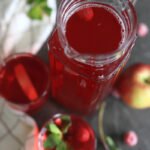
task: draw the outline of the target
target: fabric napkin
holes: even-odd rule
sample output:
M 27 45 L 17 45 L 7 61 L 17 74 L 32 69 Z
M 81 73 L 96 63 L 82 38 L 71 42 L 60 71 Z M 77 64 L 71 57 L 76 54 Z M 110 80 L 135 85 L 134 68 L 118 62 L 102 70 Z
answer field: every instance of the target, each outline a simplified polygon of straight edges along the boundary
M 15 111 L 9 107 L 3 99 L 0 99 L 0 150 L 39 150 L 37 149 L 38 137 L 38 129 L 37 125 L 33 119 L 25 114 L 24 113 Z
M 56 0 L 48 0 L 48 4 L 52 9 L 52 13 L 50 17 L 49 16 L 45 16 L 42 20 L 38 21 L 32 20 L 27 16 L 27 11 L 28 11 L 30 7 L 31 6 L 27 4 L 27 0 L 0 0 L 0 50 L 1 58 L 5 58 L 6 57 L 12 53 L 17 52 L 30 52 L 34 54 L 38 52 L 43 44 L 50 34 L 55 24 L 56 14 Z

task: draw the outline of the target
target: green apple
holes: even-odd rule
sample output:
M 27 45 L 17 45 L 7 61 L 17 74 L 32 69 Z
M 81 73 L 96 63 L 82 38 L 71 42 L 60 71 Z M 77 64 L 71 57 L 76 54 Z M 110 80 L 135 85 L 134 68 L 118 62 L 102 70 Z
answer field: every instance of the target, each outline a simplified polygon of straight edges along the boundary
M 119 95 L 123 100 L 125 103 L 134 108 L 141 109 L 150 107 L 150 64 L 135 64 L 124 71 L 124 72 L 119 78 L 115 86 L 117 91 Z

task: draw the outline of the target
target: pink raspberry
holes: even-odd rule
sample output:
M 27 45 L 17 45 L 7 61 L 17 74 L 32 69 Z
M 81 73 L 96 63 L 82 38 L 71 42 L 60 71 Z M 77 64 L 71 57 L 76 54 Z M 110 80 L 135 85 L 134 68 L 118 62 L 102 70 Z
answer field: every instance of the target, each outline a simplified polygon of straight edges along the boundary
M 124 137 L 124 141 L 127 145 L 133 147 L 131 146 L 135 146 L 138 142 L 138 138 L 137 134 L 133 131 L 127 131 L 129 132 L 125 133 Z
M 54 122 L 57 126 L 61 126 L 62 122 L 61 118 L 56 118 L 54 121 Z
M 149 27 L 144 23 L 140 23 L 138 29 L 138 35 L 141 37 L 145 37 L 147 35 L 149 31 Z

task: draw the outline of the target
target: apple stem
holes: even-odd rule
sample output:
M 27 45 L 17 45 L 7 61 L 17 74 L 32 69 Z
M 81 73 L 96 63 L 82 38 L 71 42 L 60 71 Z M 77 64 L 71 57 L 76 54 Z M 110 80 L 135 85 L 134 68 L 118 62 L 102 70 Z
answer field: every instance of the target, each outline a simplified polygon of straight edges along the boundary
M 150 84 L 150 77 L 147 79 L 145 79 L 145 83 L 148 84 Z

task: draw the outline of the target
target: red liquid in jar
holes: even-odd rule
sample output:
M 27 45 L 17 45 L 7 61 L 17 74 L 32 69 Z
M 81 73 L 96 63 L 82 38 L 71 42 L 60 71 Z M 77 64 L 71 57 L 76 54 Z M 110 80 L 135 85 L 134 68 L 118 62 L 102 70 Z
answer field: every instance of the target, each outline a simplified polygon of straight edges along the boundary
M 87 16 L 82 17 L 84 9 L 79 10 L 78 12 L 73 14 L 70 18 L 67 23 L 66 31 L 66 35 L 69 43 L 74 49 L 80 53 L 87 54 L 95 55 L 104 54 L 108 54 L 113 52 L 118 48 L 123 37 L 122 32 L 123 29 L 120 23 L 122 23 L 121 22 L 114 13 L 114 12 L 109 11 L 104 7 L 91 7 L 84 10 L 87 12 L 92 13 L 91 11 L 93 11 L 93 17 L 92 15 L 90 20 L 86 20 L 86 18 L 90 14 L 87 14 Z
M 82 63 L 76 61 L 71 58 L 67 57 L 60 42 L 57 31 L 56 29 L 49 41 L 50 51 L 49 49 L 50 67 L 51 91 L 52 97 L 56 99 L 60 103 L 69 109 L 82 114 L 86 114 L 92 112 L 98 105 L 98 104 L 104 97 L 108 92 L 113 84 L 117 74 L 117 71 L 111 76 L 113 77 L 108 77 L 119 65 L 123 59 L 123 57 L 111 63 L 102 66 L 98 68 L 94 66 Z M 117 13 L 113 9 L 109 7 L 104 5 L 99 5 L 102 7 L 92 7 L 84 8 L 74 13 L 68 20 L 66 27 L 66 37 L 69 44 L 74 49 L 81 54 L 95 55 L 99 55 L 110 54 L 116 51 L 122 42 L 124 37 L 123 30 L 124 32 L 124 27 L 123 22 Z M 92 9 L 93 16 L 89 19 L 84 18 L 81 11 L 85 10 Z
M 38 107 L 44 102 L 47 95 L 48 94 L 46 90 L 48 90 L 48 74 L 46 66 L 39 58 L 30 54 L 17 54 L 11 56 L 5 60 L 6 64 L 2 67 L 1 71 L 0 86 L 0 94 L 8 101 L 12 103 L 17 105 L 32 104 L 26 111 L 29 111 Z

